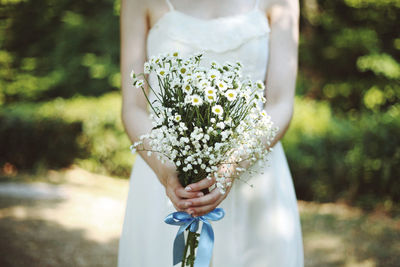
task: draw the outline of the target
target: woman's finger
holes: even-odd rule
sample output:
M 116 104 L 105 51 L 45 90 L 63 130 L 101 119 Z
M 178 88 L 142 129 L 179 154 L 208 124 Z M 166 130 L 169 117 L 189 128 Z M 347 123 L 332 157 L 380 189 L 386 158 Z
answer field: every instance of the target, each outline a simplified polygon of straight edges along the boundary
M 221 194 L 219 190 L 214 190 L 208 194 L 205 195 L 205 196 L 192 199 L 191 198 L 192 206 L 195 207 L 204 206 L 208 205 L 213 204 L 221 197 Z
M 182 187 L 180 187 L 176 189 L 175 192 L 176 195 L 181 198 L 191 199 L 200 197 L 204 196 L 204 193 L 200 191 L 196 191 L 192 192 L 187 191 Z
M 215 177 L 210 177 L 212 178 L 205 178 L 196 183 L 191 184 L 186 187 L 185 186 L 185 190 L 191 192 L 196 191 L 200 191 L 204 189 L 207 189 L 215 183 Z
M 187 210 L 187 212 L 193 216 L 201 216 L 206 214 L 210 212 L 216 208 L 222 200 L 222 198 L 216 203 L 204 206 L 198 207 L 192 207 Z
M 177 211 L 183 211 L 192 205 L 193 204 L 189 201 L 185 199 L 183 199 L 179 197 L 175 194 L 174 190 L 170 189 L 168 190 L 167 191 L 167 195 L 173 204 Z

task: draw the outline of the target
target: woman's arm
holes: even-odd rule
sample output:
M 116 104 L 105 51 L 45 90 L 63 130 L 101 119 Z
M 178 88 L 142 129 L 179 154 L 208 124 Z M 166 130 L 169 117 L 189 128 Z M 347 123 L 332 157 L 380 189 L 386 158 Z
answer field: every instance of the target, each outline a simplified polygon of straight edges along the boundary
M 297 73 L 298 57 L 299 23 L 299 5 L 298 0 L 280 0 L 269 9 L 268 15 L 271 27 L 270 38 L 270 42 L 269 65 L 266 80 L 266 101 L 265 109 L 270 116 L 275 125 L 279 127 L 279 131 L 272 144 L 273 147 L 285 134 L 289 126 L 292 117 L 295 91 L 295 86 Z
M 299 11 L 298 0 L 278 0 L 267 9 L 271 27 L 270 40 L 269 64 L 268 68 L 266 85 L 266 95 L 267 101 L 265 109 L 270 116 L 275 125 L 279 127 L 279 132 L 271 145 L 274 145 L 282 138 L 286 131 L 292 118 L 296 77 L 297 73 L 297 60 L 299 31 L 298 27 Z M 201 216 L 211 211 L 219 205 L 226 197 L 230 189 L 229 187 L 225 195 L 221 195 L 216 189 L 206 196 L 191 200 L 194 206 L 189 209 L 193 214 Z M 189 186 L 194 190 L 201 190 L 209 186 L 203 180 L 197 183 Z
M 153 1 L 129 0 L 122 0 L 121 5 L 121 18 L 120 22 L 121 32 L 121 63 L 122 89 L 122 119 L 125 130 L 132 142 L 138 141 L 140 136 L 151 131 L 152 126 L 147 109 L 147 102 L 141 90 L 132 87 L 132 81 L 130 75 L 131 71 L 142 72 L 144 63 L 146 59 L 146 41 L 149 28 L 148 21 L 148 3 Z M 166 189 L 166 193 L 173 203 L 177 210 L 183 210 L 188 207 L 190 203 L 183 198 L 192 198 L 203 194 L 194 190 L 191 192 L 185 191 L 179 183 L 176 173 L 176 168 L 171 164 L 163 164 L 158 160 L 156 155 L 147 156 L 146 152 L 141 151 L 140 155 L 152 169 Z

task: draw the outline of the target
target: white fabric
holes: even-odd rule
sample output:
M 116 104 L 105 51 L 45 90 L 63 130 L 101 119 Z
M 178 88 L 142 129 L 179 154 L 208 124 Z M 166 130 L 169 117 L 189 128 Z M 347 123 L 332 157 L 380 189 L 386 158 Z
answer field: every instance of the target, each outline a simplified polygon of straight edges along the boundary
M 213 224 L 215 235 L 215 244 L 212 262 L 212 267 L 303 267 L 303 249 L 300 223 L 296 199 L 291 176 L 281 144 L 278 142 L 270 156 L 270 161 L 266 164 L 253 167 L 259 169 L 259 174 L 251 177 L 246 172 L 240 177 L 255 186 L 251 187 L 237 180 L 229 195 L 220 205 L 226 212 L 225 218 Z M 149 32 L 147 43 L 147 52 L 149 57 L 161 53 L 179 51 L 183 56 L 203 50 L 205 65 L 214 60 L 222 63 L 239 61 L 243 63 L 244 75 L 251 75 L 253 79 L 264 80 L 267 68 L 269 31 L 268 21 L 263 13 L 257 8 L 245 14 L 209 20 L 198 19 L 173 10 L 165 14 Z M 132 170 L 124 224 L 120 240 L 118 267 L 163 267 L 172 266 L 172 246 L 178 227 L 165 224 L 163 220 L 167 214 L 176 211 L 165 194 L 165 190 L 153 172 L 139 155 Z
M 174 8 L 171 2 L 169 1 L 171 0 L 166 0 L 166 2 L 170 10 L 174 10 Z

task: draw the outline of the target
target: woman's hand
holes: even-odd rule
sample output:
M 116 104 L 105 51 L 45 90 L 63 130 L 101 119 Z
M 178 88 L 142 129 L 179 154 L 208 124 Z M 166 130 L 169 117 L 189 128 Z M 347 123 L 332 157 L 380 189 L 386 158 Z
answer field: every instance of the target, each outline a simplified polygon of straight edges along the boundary
M 208 194 L 203 196 L 191 199 L 190 200 L 191 205 L 185 211 L 193 216 L 201 216 L 210 212 L 216 208 L 228 195 L 232 186 L 232 178 L 226 178 L 226 182 L 225 187 L 226 189 L 224 194 L 216 187 Z M 216 180 L 215 178 L 204 178 L 204 179 L 196 183 L 191 184 L 186 187 L 184 191 L 191 192 L 201 192 L 201 190 L 210 188 L 211 186 L 215 184 Z M 221 175 L 225 175 L 225 177 L 232 177 L 228 174 L 233 174 L 234 170 L 223 165 L 218 172 Z
M 169 198 L 173 204 L 177 211 L 184 211 L 188 212 L 187 208 L 192 206 L 195 199 L 204 196 L 204 193 L 199 190 L 185 190 L 180 183 L 175 169 L 171 168 L 166 171 L 164 182 L 165 190 L 166 188 L 166 193 Z

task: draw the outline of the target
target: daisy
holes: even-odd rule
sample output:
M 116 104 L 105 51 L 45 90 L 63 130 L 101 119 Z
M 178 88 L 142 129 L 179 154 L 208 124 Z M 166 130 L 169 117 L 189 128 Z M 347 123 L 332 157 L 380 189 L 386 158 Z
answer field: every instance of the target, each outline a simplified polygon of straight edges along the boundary
M 161 68 L 157 70 L 157 72 L 158 76 L 163 77 L 165 77 L 167 73 L 167 71 L 163 68 Z
M 194 95 L 191 97 L 191 101 L 192 105 L 197 106 L 199 106 L 203 104 L 203 101 L 200 96 L 196 95 Z
M 205 97 L 208 102 L 211 102 L 216 101 L 216 95 L 214 94 L 210 94 L 212 95 L 206 95 L 206 97 Z
M 143 86 L 144 85 L 144 81 L 142 80 L 136 80 L 133 85 L 138 88 Z
M 181 115 L 177 114 L 176 114 L 174 118 L 174 119 L 176 122 L 180 122 L 181 120 Z
M 210 82 L 206 79 L 202 79 L 204 80 L 200 80 L 198 83 L 199 86 L 203 88 L 206 88 L 210 86 Z
M 214 95 L 216 92 L 216 90 L 212 87 L 207 87 L 205 91 L 206 95 Z
M 257 89 L 261 91 L 265 89 L 265 86 L 263 82 L 259 80 L 259 81 L 256 82 Z
M 218 105 L 216 105 L 212 107 L 212 112 L 217 115 L 220 116 L 223 114 L 223 110 L 222 106 Z
M 227 90 L 225 94 L 225 97 L 230 101 L 234 101 L 237 97 L 237 92 L 234 90 Z
M 204 73 L 200 72 L 196 72 L 194 75 L 196 79 L 196 80 L 200 81 L 204 79 L 205 77 Z
M 220 77 L 220 73 L 219 71 L 215 69 L 211 69 L 208 73 L 208 75 L 209 79 L 214 80 L 214 79 L 218 79 Z
M 185 83 L 183 86 L 184 93 L 185 91 L 188 95 L 189 94 L 192 92 L 192 88 L 190 84 L 189 83 Z
M 217 84 L 217 88 L 218 86 L 219 90 L 224 91 L 227 89 L 227 84 L 223 81 L 218 81 Z
M 183 75 L 187 73 L 188 71 L 188 69 L 184 66 L 183 66 L 179 69 L 179 73 Z
M 145 62 L 144 65 L 144 72 L 145 74 L 149 74 L 151 70 L 151 66 L 149 62 Z

